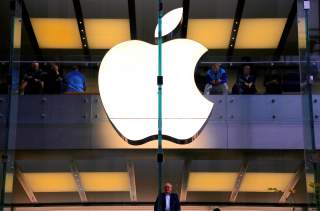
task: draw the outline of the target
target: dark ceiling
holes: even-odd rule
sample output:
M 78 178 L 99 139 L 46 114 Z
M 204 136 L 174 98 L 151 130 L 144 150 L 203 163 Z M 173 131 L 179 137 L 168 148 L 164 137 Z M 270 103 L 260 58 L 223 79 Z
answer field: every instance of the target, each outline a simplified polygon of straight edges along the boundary
M 135 34 L 137 39 L 152 43 L 154 42 L 153 36 L 157 18 L 157 2 L 149 0 L 79 0 L 82 10 L 82 18 L 127 18 L 132 19 L 129 12 L 132 7 L 135 13 L 134 25 Z M 164 8 L 165 12 L 184 5 L 184 2 L 188 2 L 189 7 L 189 11 L 188 15 L 189 19 L 198 18 L 234 18 L 236 14 L 238 5 L 240 1 L 236 0 L 164 0 Z M 244 6 L 241 14 L 241 18 L 288 18 L 290 10 L 295 0 L 245 0 Z M 77 17 L 72 0 L 24 0 L 28 14 L 30 18 L 42 17 L 59 18 L 75 18 Z M 1 41 L 0 53 L 2 58 L 7 57 L 9 42 L 9 9 L 9 0 L 0 1 L 0 22 L 3 27 L 0 35 Z M 284 48 L 280 51 L 282 55 L 298 55 L 298 27 L 296 15 L 283 43 Z M 21 58 L 30 58 L 39 53 L 35 47 L 34 41 L 30 37 L 30 27 L 25 27 L 22 27 L 22 43 Z M 239 57 L 251 55 L 263 55 L 272 56 L 277 49 L 273 50 L 235 50 L 233 55 Z M 318 7 L 319 9 L 318 1 L 312 1 L 310 28 L 315 29 L 319 28 Z M 73 55 L 80 58 L 84 53 L 80 50 L 64 50 L 54 51 L 42 51 L 43 54 L 52 56 L 65 55 Z M 226 50 L 211 50 L 209 58 L 226 55 Z M 105 50 L 90 50 L 91 55 L 98 55 L 98 61 L 105 52 Z

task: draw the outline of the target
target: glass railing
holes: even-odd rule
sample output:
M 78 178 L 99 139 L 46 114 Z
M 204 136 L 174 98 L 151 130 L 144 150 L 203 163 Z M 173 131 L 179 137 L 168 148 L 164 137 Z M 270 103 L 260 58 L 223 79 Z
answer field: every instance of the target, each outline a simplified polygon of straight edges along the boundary
M 16 1 L 10 5 L 8 1 L 0 1 L 0 86 L 0 145 L 1 149 L 0 211 L 3 207 L 19 210 L 47 209 L 121 209 L 152 210 L 157 195 L 158 177 L 156 153 L 157 145 L 157 92 L 156 67 L 153 78 L 142 82 L 151 86 L 134 92 L 135 80 L 116 89 L 101 90 L 98 82 L 100 65 L 103 58 L 116 44 L 130 40 L 139 40 L 155 45 L 154 31 L 156 24 L 156 1 L 85 0 L 42 1 L 34 0 Z M 320 112 L 320 63 L 319 50 L 318 1 L 311 1 L 311 12 L 307 13 L 308 2 L 300 0 L 271 1 L 263 0 L 250 0 L 192 1 L 164 1 L 165 13 L 182 6 L 189 14 L 185 13 L 179 26 L 163 40 L 191 39 L 205 46 L 208 50 L 195 65 L 190 84 L 185 90 L 180 87 L 179 78 L 175 81 L 169 81 L 164 70 L 163 121 L 164 149 L 163 182 L 170 182 L 182 205 L 182 210 L 243 209 L 293 210 L 316 209 L 320 204 L 319 180 Z M 114 78 L 107 83 L 121 84 L 121 78 Z M 175 85 L 169 91 L 164 89 L 169 82 Z M 130 71 L 130 66 L 124 66 L 121 71 Z M 112 93 L 104 99 L 102 92 Z M 148 95 L 154 87 L 154 94 Z
M 300 94 L 305 82 L 301 78 L 301 74 L 299 70 L 299 65 L 304 62 L 291 61 L 231 62 L 215 61 L 200 61 L 195 69 L 194 80 L 200 92 L 205 95 L 213 95 L 230 94 L 234 95 L 243 94 L 247 95 L 266 94 Z M 21 95 L 36 94 L 73 94 L 77 93 L 90 94 L 99 94 L 98 78 L 99 66 L 99 62 L 51 61 L 35 61 L 33 62 L 19 62 L 19 91 Z M 320 78 L 319 73 L 320 60 L 313 60 L 311 64 L 313 91 L 315 94 L 319 92 L 319 82 Z M 8 67 L 8 63 L 4 61 L 1 65 L 1 93 L 5 94 L 9 84 Z M 83 79 L 79 84 L 70 84 L 73 77 L 80 75 Z M 225 79 L 221 82 L 214 84 L 210 83 L 216 79 L 221 81 L 221 71 L 225 72 Z M 215 73 L 212 69 L 214 65 L 219 66 L 219 70 Z M 78 86 L 72 88 L 71 86 Z
M 212 111 L 200 132 L 189 144 L 181 145 L 165 141 L 164 181 L 172 182 L 175 191 L 179 194 L 183 206 L 216 206 L 227 207 L 231 204 L 239 206 L 253 206 L 290 207 L 313 206 L 313 188 L 317 185 L 312 176 L 312 172 L 304 169 L 304 120 L 311 118 L 304 115 L 302 105 L 303 94 L 298 62 L 227 62 L 220 61 L 208 62 L 200 61 L 195 70 L 194 79 L 200 94 L 215 104 Z M 108 106 L 105 109 L 100 97 L 97 80 L 99 68 L 96 63 L 70 62 L 40 62 L 38 68 L 42 70 L 39 79 L 43 82 L 43 91 L 32 94 L 27 93 L 11 94 L 10 113 L 6 109 L 10 98 L 1 94 L 1 113 L 16 116 L 11 126 L 15 128 L 15 132 L 10 134 L 9 166 L 15 166 L 7 171 L 6 203 L 17 207 L 32 206 L 36 203 L 40 206 L 108 206 L 115 205 L 124 206 L 133 205 L 151 206 L 156 198 L 157 178 L 156 163 L 154 152 L 156 145 L 155 141 L 138 146 L 129 145 L 121 132 L 116 127 L 118 117 L 108 116 Z M 63 87 L 65 76 L 77 65 L 86 80 L 86 90 L 77 94 L 73 92 L 45 93 L 47 72 L 58 69 L 60 79 L 56 80 Z M 227 84 L 229 88 L 227 93 L 204 93 L 208 70 L 214 64 L 220 64 L 227 74 Z M 251 94 L 231 93 L 246 64 L 251 68 L 250 75 L 254 76 L 256 92 Z M 313 79 L 314 93 L 314 124 L 318 126 L 320 114 L 317 103 L 320 99 L 316 92 L 319 81 L 315 70 Z M 22 62 L 17 65 L 20 69 L 20 87 L 27 76 L 21 74 L 33 66 L 31 62 Z M 131 121 L 131 126 L 140 124 L 143 119 L 154 121 L 153 117 L 124 117 L 119 119 Z M 273 83 L 280 93 L 268 93 L 268 81 Z M 194 119 L 183 118 L 198 125 L 197 119 L 204 118 L 196 115 Z M 8 141 L 5 129 L 2 140 Z M 7 116 L 3 114 L 2 123 L 4 124 Z M 315 61 L 312 64 L 314 69 L 319 62 Z M 177 120 L 173 115 L 166 118 Z M 320 132 L 316 128 L 315 135 Z

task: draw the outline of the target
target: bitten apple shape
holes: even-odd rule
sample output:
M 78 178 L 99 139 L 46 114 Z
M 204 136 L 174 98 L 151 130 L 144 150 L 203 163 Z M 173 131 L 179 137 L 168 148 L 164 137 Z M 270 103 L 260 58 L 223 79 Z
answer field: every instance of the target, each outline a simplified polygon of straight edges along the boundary
M 109 50 L 103 59 L 100 67 L 98 80 L 99 84 L 100 95 L 108 117 L 114 127 L 121 136 L 131 144 L 141 144 L 157 138 L 158 128 L 158 107 L 157 84 L 158 62 L 158 46 L 141 41 L 135 40 L 121 43 Z M 186 39 L 176 39 L 163 43 L 162 63 L 163 77 L 163 100 L 162 104 L 163 112 L 163 127 L 162 131 L 164 139 L 172 141 L 176 143 L 188 143 L 194 139 L 199 133 L 207 121 L 213 107 L 213 103 L 203 97 L 197 88 L 194 79 L 194 73 L 197 62 L 200 58 L 207 50 L 203 45 L 192 40 Z

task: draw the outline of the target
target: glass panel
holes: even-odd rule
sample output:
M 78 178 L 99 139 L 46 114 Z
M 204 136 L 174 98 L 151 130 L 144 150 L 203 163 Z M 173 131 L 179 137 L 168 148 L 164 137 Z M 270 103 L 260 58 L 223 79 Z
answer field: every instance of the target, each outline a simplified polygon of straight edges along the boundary
M 319 53 L 317 50 L 319 27 L 319 2 L 313 2 L 310 5 L 310 1 L 300 1 L 298 4 L 299 24 L 298 22 L 299 32 L 299 46 L 301 65 L 300 64 L 301 74 L 301 82 L 303 94 L 303 105 L 305 116 L 305 151 L 306 167 L 307 171 L 306 174 L 309 197 L 309 201 L 314 203 L 319 210 L 319 189 L 318 185 L 319 177 L 319 168 L 317 160 L 318 136 L 318 131 L 319 127 L 318 123 L 317 88 L 318 81 L 317 77 L 318 73 Z
M 59 206 L 76 210 L 83 209 L 82 205 L 88 205 L 93 210 L 133 209 L 151 210 L 157 197 L 158 175 L 156 152 L 158 127 L 157 74 L 157 40 L 154 35 L 157 24 L 157 2 L 146 0 L 27 0 L 17 1 L 10 14 L 9 1 L 0 2 L 0 36 L 1 40 L 0 61 L 0 138 L 4 156 L 2 163 L 2 182 L 4 205 L 16 210 L 32 210 L 36 206 L 41 210 L 55 209 Z M 310 13 L 306 16 L 302 0 L 220 0 L 210 1 L 164 0 L 164 14 L 179 7 L 184 7 L 181 23 L 170 33 L 163 37 L 163 108 L 164 159 L 162 184 L 169 181 L 182 204 L 183 210 L 212 210 L 218 206 L 226 209 L 283 210 L 305 210 L 316 206 L 317 196 L 312 190 L 318 183 L 317 149 L 319 110 L 317 104 L 320 100 L 317 94 L 319 81 L 318 70 L 320 66 L 318 46 L 319 30 L 319 6 L 317 2 L 312 2 Z

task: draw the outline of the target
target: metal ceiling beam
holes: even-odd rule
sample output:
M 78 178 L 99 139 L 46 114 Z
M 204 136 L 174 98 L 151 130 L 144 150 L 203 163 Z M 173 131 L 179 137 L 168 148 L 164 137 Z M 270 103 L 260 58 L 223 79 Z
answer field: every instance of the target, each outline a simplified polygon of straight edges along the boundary
M 15 170 L 15 174 L 17 178 L 17 179 L 21 185 L 25 192 L 31 203 L 38 203 L 38 201 L 32 190 L 30 186 L 27 182 L 24 176 L 21 171 L 17 166 Z
M 73 4 L 76 17 L 78 26 L 79 33 L 82 44 L 82 48 L 83 50 L 85 55 L 89 55 L 89 49 L 87 37 L 86 32 L 83 15 L 82 9 L 81 5 L 80 0 L 73 0 Z
M 136 18 L 135 1 L 136 0 L 128 0 L 128 7 L 129 17 L 130 29 L 131 39 L 133 40 L 137 39 L 137 35 Z
M 22 23 L 26 30 L 29 39 L 31 44 L 34 51 L 38 58 L 42 56 L 41 50 L 40 48 L 35 34 L 33 28 L 29 14 L 25 4 L 24 0 L 21 0 L 21 4 L 22 18 Z
M 286 203 L 288 198 L 289 198 L 292 193 L 293 193 L 296 186 L 299 181 L 304 174 L 304 164 L 301 164 L 299 168 L 296 172 L 294 176 L 287 186 L 282 195 L 279 201 L 279 203 Z
M 81 180 L 79 171 L 77 166 L 75 162 L 73 161 L 71 161 L 70 168 L 72 174 L 78 191 L 81 202 L 88 202 L 88 200 L 83 186 Z
M 183 16 L 181 26 L 181 36 L 182 38 L 186 38 L 187 36 L 187 32 L 189 16 L 190 6 L 190 0 L 183 0 Z
M 181 176 L 182 176 L 180 196 L 180 201 L 186 201 L 187 197 L 187 187 L 189 179 L 189 175 L 191 167 L 191 161 L 189 160 L 185 160 L 184 162 L 182 174 Z
M 234 48 L 236 43 L 237 36 L 240 24 L 242 17 L 243 12 L 246 0 L 238 0 L 238 1 L 235 13 L 232 29 L 230 38 L 229 43 L 227 54 L 227 59 L 230 60 L 233 55 Z
M 131 201 L 137 201 L 137 197 L 136 184 L 135 176 L 134 163 L 132 161 L 128 161 L 127 164 L 127 170 L 129 175 L 130 189 L 130 197 Z
M 239 192 L 241 184 L 246 173 L 248 167 L 248 163 L 246 162 L 244 162 L 241 167 L 240 169 L 236 180 L 232 191 L 230 195 L 229 200 L 231 202 L 235 202 Z
M 278 45 L 277 48 L 274 53 L 274 59 L 278 60 L 280 57 L 285 48 L 286 43 L 291 29 L 295 21 L 295 19 L 297 15 L 297 0 L 294 0 L 292 5 L 284 28 Z

